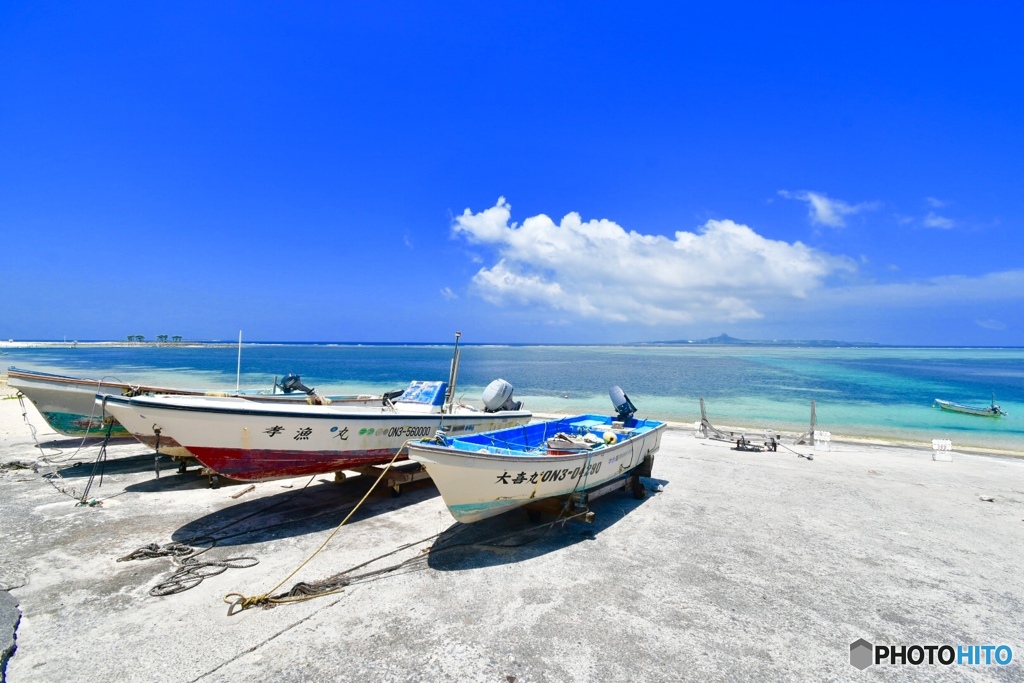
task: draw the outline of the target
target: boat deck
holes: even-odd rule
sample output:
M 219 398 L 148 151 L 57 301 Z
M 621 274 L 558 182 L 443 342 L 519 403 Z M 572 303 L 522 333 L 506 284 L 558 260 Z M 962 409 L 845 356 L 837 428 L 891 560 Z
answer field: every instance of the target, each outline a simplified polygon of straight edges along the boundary
M 547 454 L 546 448 L 548 440 L 561 433 L 578 436 L 590 433 L 601 437 L 605 432 L 612 431 L 621 439 L 643 435 L 656 429 L 665 423 L 651 420 L 634 419 L 624 423 L 618 423 L 606 416 L 588 414 L 562 418 L 556 421 L 547 421 L 486 433 L 465 435 L 448 439 L 449 447 L 459 450 L 477 452 L 482 449 L 507 455 L 542 456 Z M 601 442 L 594 444 L 594 449 L 602 448 L 605 444 Z

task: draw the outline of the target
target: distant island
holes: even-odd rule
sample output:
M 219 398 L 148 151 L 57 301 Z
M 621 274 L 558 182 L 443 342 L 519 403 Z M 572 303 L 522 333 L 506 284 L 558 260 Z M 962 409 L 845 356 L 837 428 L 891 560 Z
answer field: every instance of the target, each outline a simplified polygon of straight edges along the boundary
M 884 345 L 871 342 L 851 342 L 831 340 L 747 340 L 735 338 L 724 333 L 715 337 L 697 340 L 671 340 L 643 342 L 644 344 L 657 345 L 719 345 L 742 346 L 777 346 L 800 347 L 880 347 Z

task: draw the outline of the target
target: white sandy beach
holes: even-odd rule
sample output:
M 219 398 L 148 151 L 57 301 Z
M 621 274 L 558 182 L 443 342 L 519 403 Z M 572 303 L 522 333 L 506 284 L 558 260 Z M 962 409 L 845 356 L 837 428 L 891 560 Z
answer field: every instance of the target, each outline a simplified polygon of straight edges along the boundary
M 377 495 L 294 580 L 316 580 L 411 544 L 375 566 L 421 557 L 402 571 L 351 585 L 339 594 L 302 603 L 226 616 L 225 593 L 255 594 L 270 589 L 316 549 L 367 488 L 359 476 L 339 485 L 327 477 L 261 483 L 234 500 L 244 485 L 213 489 L 194 471 L 179 475 L 165 458 L 157 479 L 151 450 L 125 440 L 109 446 L 101 487 L 95 482 L 90 496 L 102 504 L 82 508 L 56 488 L 81 494 L 99 447 L 55 435 L 26 401 L 27 415 L 45 449 L 37 449 L 17 399 L 0 400 L 0 518 L 5 537 L 0 583 L 19 603 L 16 650 L 7 665 L 8 681 L 187 681 L 270 680 L 617 681 L 858 679 L 871 674 L 897 678 L 1020 680 L 1024 671 L 1024 575 L 1018 570 L 1024 547 L 1024 460 L 953 452 L 953 463 L 933 462 L 930 448 L 839 442 L 808 460 L 788 451 L 752 453 L 732 451 L 727 443 L 697 439 L 691 427 L 666 432 L 646 501 L 615 493 L 594 503 L 595 524 L 570 522 L 525 545 L 500 548 L 484 544 L 427 557 L 431 537 L 457 528 L 429 481 L 395 498 Z M 256 567 L 228 570 L 181 594 L 153 598 L 148 591 L 174 569 L 169 558 L 117 563 L 118 558 L 147 543 L 163 543 L 212 532 L 222 538 L 209 557 L 256 557 Z M 849 664 L 849 646 L 856 639 L 895 644 L 1008 644 L 1015 656 L 1010 666 L 874 667 L 862 673 Z M 463 538 L 484 540 L 527 528 L 526 514 L 515 512 L 472 526 Z M 63 466 L 61 481 L 43 480 L 48 460 Z

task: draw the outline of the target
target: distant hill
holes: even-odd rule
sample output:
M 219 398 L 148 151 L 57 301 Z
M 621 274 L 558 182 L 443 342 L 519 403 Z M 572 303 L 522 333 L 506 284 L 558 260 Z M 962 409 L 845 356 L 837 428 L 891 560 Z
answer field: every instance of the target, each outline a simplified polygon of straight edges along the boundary
M 832 340 L 747 340 L 735 338 L 724 333 L 715 337 L 697 340 L 672 340 L 645 342 L 651 344 L 674 345 L 720 345 L 743 346 L 788 346 L 811 347 L 878 347 L 883 345 L 869 342 L 852 342 Z

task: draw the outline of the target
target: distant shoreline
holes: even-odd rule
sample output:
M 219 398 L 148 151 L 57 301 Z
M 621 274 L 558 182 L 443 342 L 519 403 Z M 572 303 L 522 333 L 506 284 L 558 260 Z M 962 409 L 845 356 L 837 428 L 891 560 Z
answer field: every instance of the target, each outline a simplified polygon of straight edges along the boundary
M 8 340 L 0 342 L 0 348 L 67 348 L 90 347 L 117 348 L 144 348 L 148 347 L 189 348 L 231 347 L 237 346 L 237 342 L 196 342 L 192 341 L 174 342 L 143 342 L 109 341 L 21 341 Z
M 614 347 L 693 348 L 781 349 L 841 349 L 864 350 L 902 349 L 985 350 L 1020 350 L 1024 346 L 912 345 L 891 345 L 868 343 L 861 344 L 841 342 L 762 342 L 758 341 L 717 343 L 704 341 L 692 342 L 553 343 L 533 342 L 529 343 L 511 342 L 470 342 L 460 341 L 460 346 L 499 347 Z M 82 341 L 19 340 L 0 340 L 0 349 L 43 348 L 237 348 L 238 341 L 190 341 L 172 342 L 150 341 L 139 342 L 92 340 Z M 340 341 L 243 341 L 242 346 L 338 346 L 449 347 L 454 344 L 450 341 L 420 342 Z

